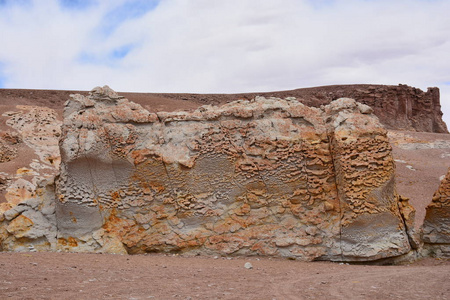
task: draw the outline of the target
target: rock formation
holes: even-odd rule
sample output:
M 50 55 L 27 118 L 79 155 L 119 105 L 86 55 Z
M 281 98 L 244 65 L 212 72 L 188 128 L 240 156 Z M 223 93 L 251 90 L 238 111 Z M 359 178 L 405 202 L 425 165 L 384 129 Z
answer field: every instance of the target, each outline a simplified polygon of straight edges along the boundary
M 7 111 L 2 115 L 7 118 L 5 123 L 15 131 L 0 131 L 0 153 L 3 179 L 0 183 L 0 189 L 4 192 L 3 196 L 5 201 L 0 201 L 0 213 L 9 209 L 26 200 L 33 198 L 36 194 L 38 182 L 47 179 L 52 180 L 59 168 L 60 156 L 58 143 L 61 131 L 61 123 L 57 118 L 56 112 L 52 109 L 42 107 L 24 106 L 18 105 L 14 111 Z
M 401 84 L 397 86 L 375 85 L 368 85 L 332 86 L 295 90 L 299 92 L 296 96 L 304 103 L 310 106 L 315 106 L 328 103 L 333 100 L 344 97 L 352 98 L 361 103 L 368 105 L 373 108 L 374 112 L 386 128 L 392 129 L 442 133 L 448 133 L 447 125 L 442 121 L 442 114 L 440 102 L 440 93 L 437 87 L 428 88 L 427 93 L 419 89 Z
M 7 111 L 3 115 L 6 119 L 5 123 L 12 129 L 0 132 L 1 162 L 0 189 L 2 193 L 0 201 L 0 250 L 11 251 L 46 250 L 55 249 L 50 246 L 55 245 L 57 232 L 56 227 L 54 193 L 54 177 L 58 173 L 60 157 L 58 143 L 61 131 L 61 123 L 57 118 L 57 114 L 55 110 L 43 107 L 19 105 L 13 110 Z
M 327 91 L 328 87 L 302 90 L 303 99 L 262 97 L 236 101 L 217 106 L 206 105 L 191 111 L 160 111 L 128 101 L 107 87 L 96 88 L 87 96 L 76 94 L 66 103 L 63 124 L 54 109 L 21 105 L 2 114 L 9 129 L 0 128 L 0 192 L 0 251 L 70 251 L 120 253 L 173 252 L 191 254 L 236 255 L 270 255 L 308 260 L 369 261 L 402 256 L 421 246 L 414 231 L 414 209 L 396 191 L 394 174 L 395 168 L 386 132 L 376 115 L 389 127 L 442 132 L 447 130 L 440 122 L 438 91 L 431 89 L 427 93 L 402 85 L 398 87 L 362 86 Z M 428 208 L 423 230 L 423 255 L 449 256 L 449 173 Z M 346 98 L 330 99 L 350 95 L 371 106 Z
M 219 107 L 203 106 L 193 112 L 166 112 L 152 113 L 118 95 L 107 87 L 94 89 L 89 96 L 73 95 L 66 105 L 61 143 L 61 167 L 56 186 L 56 213 L 57 243 L 49 243 L 56 249 L 99 252 L 138 253 L 158 251 L 232 255 L 269 255 L 291 257 L 307 260 L 366 261 L 401 255 L 411 250 L 403 213 L 411 209 L 405 200 L 401 203 L 395 190 L 394 165 L 385 131 L 370 107 L 348 99 L 340 99 L 322 108 L 308 107 L 293 99 L 257 98 L 250 101 L 237 101 Z M 8 217 L 10 224 L 20 216 Z
M 423 240 L 425 244 L 424 248 L 430 255 L 438 257 L 445 257 L 450 258 L 450 167 L 447 174 L 443 180 L 442 180 L 439 188 L 434 195 L 432 201 L 428 206 L 426 210 L 426 214 L 423 226 Z

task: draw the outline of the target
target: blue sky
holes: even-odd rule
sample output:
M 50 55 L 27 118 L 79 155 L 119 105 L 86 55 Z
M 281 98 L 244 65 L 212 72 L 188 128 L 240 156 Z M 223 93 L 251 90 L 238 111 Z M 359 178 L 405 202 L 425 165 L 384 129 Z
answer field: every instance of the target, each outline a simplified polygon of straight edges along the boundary
M 136 46 L 132 44 L 127 44 L 108 50 L 107 52 L 97 53 L 91 53 L 87 50 L 86 52 L 82 52 L 78 57 L 78 62 L 81 64 L 104 65 L 111 67 L 118 66 L 120 65 L 120 61 L 124 59 Z
M 79 10 L 81 11 L 89 8 L 97 4 L 98 1 L 92 0 L 60 0 L 59 2 L 62 8 L 74 10 Z
M 438 86 L 441 90 L 441 99 L 446 121 L 450 124 L 450 19 L 447 15 L 450 10 L 450 1 L 446 0 L 257 0 L 107 0 L 0 0 L 0 30 L 2 37 L 0 52 L 0 88 L 24 88 L 88 90 L 95 86 L 106 84 L 119 91 L 156 92 L 202 92 L 207 93 L 265 91 L 334 84 L 372 83 L 379 84 L 408 84 L 425 90 L 429 86 Z
M 135 0 L 133 1 L 124 1 L 119 5 L 107 11 L 102 18 L 100 24 L 100 29 L 104 35 L 108 36 L 112 34 L 120 25 L 130 20 L 137 19 L 145 15 L 149 12 L 155 9 L 158 5 L 160 1 L 152 0 Z
M 0 88 L 4 88 L 5 87 L 5 83 L 6 75 L 5 76 L 3 69 L 4 71 L 4 66 L 2 62 L 0 60 Z

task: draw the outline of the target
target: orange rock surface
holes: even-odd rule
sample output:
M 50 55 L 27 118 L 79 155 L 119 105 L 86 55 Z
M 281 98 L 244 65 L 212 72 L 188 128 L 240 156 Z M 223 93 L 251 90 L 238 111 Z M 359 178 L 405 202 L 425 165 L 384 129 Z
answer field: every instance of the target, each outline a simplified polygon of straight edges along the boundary
M 412 210 L 405 199 L 401 202 L 395 188 L 394 165 L 385 130 L 373 114 L 371 108 L 346 97 L 321 108 L 308 107 L 292 99 L 264 98 L 232 102 L 219 107 L 203 106 L 192 112 L 164 112 L 152 113 L 120 96 L 106 86 L 93 90 L 89 96 L 74 95 L 66 105 L 62 130 L 61 157 L 61 171 L 57 184 L 56 222 L 60 241 L 56 247 L 78 251 L 92 251 L 140 253 L 157 251 L 231 255 L 267 255 L 291 257 L 307 260 L 325 260 L 362 261 L 402 255 L 411 250 L 403 211 Z

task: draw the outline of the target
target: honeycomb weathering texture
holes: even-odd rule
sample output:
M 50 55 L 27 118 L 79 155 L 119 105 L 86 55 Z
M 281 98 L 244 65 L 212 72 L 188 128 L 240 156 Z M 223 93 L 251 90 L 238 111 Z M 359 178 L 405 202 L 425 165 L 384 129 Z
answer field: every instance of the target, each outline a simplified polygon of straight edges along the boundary
M 423 240 L 425 244 L 425 248 L 429 251 L 432 256 L 443 257 L 450 258 L 450 168 L 449 168 L 446 176 L 441 182 L 439 188 L 433 196 L 432 201 L 426 208 L 426 214 L 423 226 Z
M 294 100 L 256 97 L 253 101 L 237 101 L 218 107 L 204 106 L 192 112 L 167 112 L 151 113 L 106 87 L 94 89 L 88 97 L 73 95 L 66 105 L 62 130 L 60 175 L 56 185 L 56 219 L 58 231 L 57 249 L 122 253 L 165 252 L 178 252 L 233 255 L 272 255 L 312 260 L 316 259 L 361 261 L 401 255 L 411 250 L 402 211 L 409 207 L 406 200 L 401 203 L 395 189 L 394 164 L 385 131 L 368 106 L 360 104 L 351 99 L 339 99 L 322 108 L 308 107 Z

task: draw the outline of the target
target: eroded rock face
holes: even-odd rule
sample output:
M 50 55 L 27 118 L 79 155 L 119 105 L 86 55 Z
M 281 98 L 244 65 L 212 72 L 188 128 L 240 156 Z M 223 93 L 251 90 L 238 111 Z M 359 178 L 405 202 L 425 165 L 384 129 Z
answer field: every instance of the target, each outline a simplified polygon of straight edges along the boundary
M 373 257 L 379 258 L 393 256 L 401 254 L 402 249 L 409 249 L 410 244 L 407 236 L 404 232 L 406 226 L 414 223 L 405 224 L 405 215 L 414 210 L 408 203 L 399 197 L 395 190 L 395 180 L 394 163 L 391 153 L 391 147 L 384 129 L 373 115 L 370 107 L 357 103 L 351 99 L 345 98 L 333 102 L 325 108 L 325 113 L 328 117 L 327 121 L 332 125 L 330 129 L 331 153 L 335 168 L 337 191 L 341 213 L 340 228 L 340 244 L 342 256 L 350 260 L 358 260 Z
M 370 260 L 401 255 L 411 250 L 402 212 L 411 211 L 406 200 L 400 201 L 395 189 L 394 166 L 386 133 L 368 106 L 360 104 L 351 99 L 340 99 L 321 109 L 308 107 L 294 100 L 258 97 L 251 101 L 237 101 L 219 107 L 203 106 L 193 112 L 162 112 L 154 114 L 123 98 L 106 86 L 94 89 L 88 97 L 74 95 L 66 104 L 61 144 L 61 172 L 57 184 L 56 220 L 58 231 L 57 248 L 79 251 L 93 251 L 138 253 L 159 251 L 233 255 L 254 254 L 293 257 L 307 260 L 320 259 L 351 261 Z
M 429 252 L 430 255 L 438 257 L 445 257 L 450 258 L 450 168 L 449 168 L 446 176 L 441 182 L 439 188 L 433 196 L 432 202 L 427 206 L 425 219 L 423 226 L 423 240 L 425 244 L 425 250 Z
M 52 182 L 42 181 L 36 186 L 34 197 L 25 200 L 0 215 L 0 250 L 7 251 L 45 251 L 56 250 L 57 243 L 57 233 L 55 211 L 54 186 Z
M 343 97 L 349 97 L 354 99 L 361 103 L 368 105 L 372 108 L 382 124 L 391 129 L 444 133 L 448 133 L 448 129 L 445 123 L 442 119 L 443 114 L 441 110 L 439 88 L 435 87 L 431 87 L 425 92 L 420 89 L 402 84 L 397 86 L 379 85 L 351 85 L 331 86 L 303 89 L 296 90 L 298 95 L 296 95 L 302 102 L 310 106 L 316 106 L 322 104 L 327 104 L 333 100 Z
M 0 132 L 0 166 L 2 171 L 0 177 L 0 250 L 9 251 L 41 251 L 56 249 L 56 240 L 57 234 L 55 212 L 55 205 L 54 178 L 58 171 L 60 158 L 58 142 L 60 137 L 61 123 L 57 118 L 57 113 L 52 109 L 33 106 L 17 105 L 14 110 L 8 111 L 2 114 L 1 119 L 10 129 L 6 131 Z

